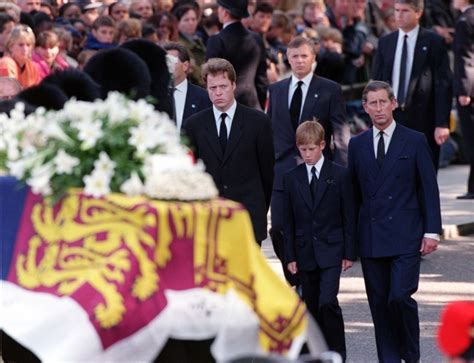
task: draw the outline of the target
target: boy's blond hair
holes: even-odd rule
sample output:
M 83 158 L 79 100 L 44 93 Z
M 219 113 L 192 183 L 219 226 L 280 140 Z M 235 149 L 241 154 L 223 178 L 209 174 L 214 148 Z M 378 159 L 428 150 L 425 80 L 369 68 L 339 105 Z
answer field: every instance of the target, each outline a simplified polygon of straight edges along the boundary
M 318 145 L 325 140 L 325 131 L 322 125 L 318 122 L 314 120 L 315 121 L 306 121 L 302 123 L 297 127 L 296 134 L 296 144 L 297 146 L 309 144 L 313 143 Z

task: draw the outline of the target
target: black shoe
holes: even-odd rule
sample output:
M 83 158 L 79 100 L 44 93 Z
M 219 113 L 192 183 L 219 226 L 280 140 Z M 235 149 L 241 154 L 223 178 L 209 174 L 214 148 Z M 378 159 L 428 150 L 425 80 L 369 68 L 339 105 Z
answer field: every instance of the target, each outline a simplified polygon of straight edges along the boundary
M 473 192 L 469 192 L 463 195 L 457 196 L 457 199 L 474 199 L 474 194 Z

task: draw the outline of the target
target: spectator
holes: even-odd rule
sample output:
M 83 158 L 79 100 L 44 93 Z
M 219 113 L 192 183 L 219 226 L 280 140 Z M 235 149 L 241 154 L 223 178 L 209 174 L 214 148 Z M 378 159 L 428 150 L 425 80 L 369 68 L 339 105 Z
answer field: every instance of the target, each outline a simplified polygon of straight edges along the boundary
M 39 79 L 41 80 L 54 71 L 67 69 L 68 65 L 64 59 L 59 54 L 59 40 L 57 34 L 52 31 L 44 31 L 38 35 L 36 42 L 36 46 L 32 56 L 32 60 L 37 66 L 39 74 Z
M 304 22 L 307 27 L 315 28 L 319 25 L 330 26 L 329 20 L 325 13 L 326 12 L 326 8 L 325 4 L 323 0 L 310 0 L 304 2 L 303 7 L 303 16 Z
M 93 2 L 90 0 L 85 0 L 85 1 L 81 3 L 81 15 L 80 19 L 85 23 L 88 28 L 92 27 L 92 25 L 97 18 L 99 17 L 99 13 L 98 8 L 102 7 L 102 3 Z
M 18 2 L 17 0 L 17 4 L 21 9 L 22 11 L 26 13 L 30 13 L 33 11 L 40 11 L 41 3 L 41 1 L 39 0 L 19 0 Z
M 109 6 L 109 15 L 115 20 L 113 21 L 119 22 L 121 21 L 129 18 L 129 14 L 128 7 L 125 3 L 119 2 L 115 2 L 110 5 Z
M 130 7 L 129 11 L 139 16 L 142 21 L 147 21 L 153 14 L 153 8 L 151 2 L 148 0 L 133 0 L 130 5 Z
M 153 26 L 156 32 L 159 42 L 159 43 L 163 44 L 172 41 L 174 42 L 178 40 L 178 36 L 177 21 L 174 15 L 168 12 L 164 12 L 154 15 L 147 20 L 147 23 Z
M 334 28 L 328 28 L 320 27 L 320 39 L 321 45 L 320 50 L 317 54 L 317 66 L 315 72 L 318 75 L 332 80 L 338 83 L 342 83 L 344 75 L 345 63 L 344 56 L 342 50 L 342 43 L 343 41 L 341 32 Z
M 204 85 L 204 84 L 201 78 L 201 71 L 200 69 L 205 60 L 206 48 L 201 39 L 196 35 L 196 31 L 198 24 L 199 15 L 194 6 L 187 4 L 189 5 L 182 5 L 174 10 L 174 14 L 178 20 L 179 42 L 189 50 L 191 57 L 191 65 L 189 75 L 189 80 L 193 83 L 199 85 Z
M 17 79 L 10 77 L 0 77 L 0 101 L 8 100 L 12 98 L 21 91 L 22 88 L 20 84 Z
M 9 34 L 15 25 L 15 23 L 13 19 L 10 15 L 6 14 L 0 13 L 0 57 L 3 57 L 5 50 L 6 40 Z
M 0 2 L 0 13 L 4 13 L 11 16 L 16 24 L 19 23 L 21 15 L 21 11 L 20 7 L 13 3 L 7 2 Z
M 33 49 L 35 42 L 35 36 L 31 28 L 24 25 L 17 25 L 12 30 L 7 38 L 5 48 L 5 55 L 0 60 L 0 76 L 12 77 L 18 80 L 22 87 L 25 88 L 38 84 L 39 80 L 38 71 L 35 65 L 31 59 Z
M 137 19 L 125 19 L 118 23 L 117 30 L 117 35 L 116 37 L 118 45 L 120 45 L 129 40 L 143 37 L 142 36 L 142 26 L 141 22 Z
M 78 19 L 81 17 L 81 9 L 78 4 L 74 3 L 67 3 L 63 5 L 62 5 L 59 10 L 59 16 L 60 18 L 65 20 Z
M 101 16 L 94 21 L 91 33 L 88 37 L 83 49 L 90 49 L 97 50 L 111 48 L 115 46 L 114 43 L 116 30 L 114 21 L 111 17 L 107 16 Z
M 266 35 L 270 28 L 272 23 L 272 17 L 274 9 L 269 3 L 264 2 L 257 5 L 253 14 L 253 18 L 252 25 L 251 29 L 262 36 L 262 40 L 266 41 L 265 40 Z
M 77 68 L 78 64 L 76 60 L 68 54 L 72 51 L 73 43 L 73 38 L 70 32 L 64 28 L 55 28 L 54 30 L 58 37 L 59 41 L 59 53 L 63 59 L 67 62 L 68 66 L 73 68 Z

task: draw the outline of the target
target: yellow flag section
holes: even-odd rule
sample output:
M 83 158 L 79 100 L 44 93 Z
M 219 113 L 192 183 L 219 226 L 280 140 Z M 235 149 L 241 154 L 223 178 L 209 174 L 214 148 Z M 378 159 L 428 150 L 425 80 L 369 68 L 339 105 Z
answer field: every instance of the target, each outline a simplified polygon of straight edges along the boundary
M 236 203 L 225 200 L 216 200 L 202 205 L 202 210 L 198 212 L 198 219 L 194 241 L 194 264 L 196 268 L 196 285 L 205 287 L 222 294 L 232 287 L 257 315 L 260 322 L 260 344 L 264 352 L 286 355 L 296 337 L 304 335 L 307 322 L 305 314 L 306 309 L 292 289 L 287 286 L 272 270 L 261 253 L 254 239 L 252 227 L 248 213 Z

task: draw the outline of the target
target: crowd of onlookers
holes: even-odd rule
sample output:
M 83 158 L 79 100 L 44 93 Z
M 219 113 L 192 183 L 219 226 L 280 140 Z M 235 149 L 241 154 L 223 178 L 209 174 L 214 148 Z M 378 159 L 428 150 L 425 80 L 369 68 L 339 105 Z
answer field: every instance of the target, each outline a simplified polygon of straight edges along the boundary
M 24 88 L 37 84 L 52 71 L 69 67 L 82 68 L 97 51 L 117 46 L 131 39 L 142 38 L 148 39 L 160 45 L 178 41 L 190 50 L 192 66 L 189 78 L 192 83 L 202 85 L 200 66 L 205 62 L 207 39 L 223 27 L 218 18 L 216 2 L 211 0 L 130 0 L 117 2 L 84 0 L 63 3 L 63 0 L 19 0 L 0 2 L 0 67 L 0 75 L 15 77 Z M 260 1 L 249 1 L 248 9 L 251 16 L 243 20 L 243 25 L 262 36 L 266 50 L 268 82 L 272 83 L 282 78 L 289 68 L 286 58 L 286 46 L 297 34 L 313 39 L 317 48 L 317 74 L 347 85 L 367 81 L 370 77 L 371 64 L 379 37 L 396 29 L 394 18 L 393 0 L 318 0 L 296 1 L 264 0 Z M 424 25 L 433 29 L 444 38 L 448 47 L 452 41 L 455 15 L 448 0 L 425 0 Z

